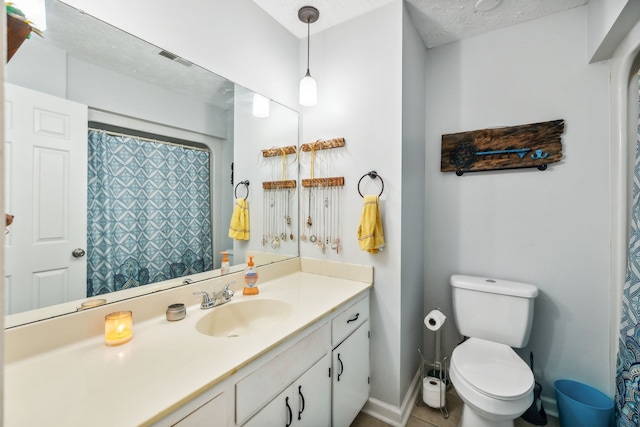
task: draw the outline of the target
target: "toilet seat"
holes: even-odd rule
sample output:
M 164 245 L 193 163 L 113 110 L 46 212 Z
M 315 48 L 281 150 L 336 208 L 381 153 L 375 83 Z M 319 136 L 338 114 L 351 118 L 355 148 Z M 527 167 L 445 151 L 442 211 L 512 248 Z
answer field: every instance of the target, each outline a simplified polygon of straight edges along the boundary
M 455 366 L 458 376 L 469 386 L 477 392 L 488 397 L 501 400 L 517 400 L 531 393 L 535 382 L 532 372 L 525 362 L 507 345 L 488 341 L 477 338 L 471 338 L 455 348 L 452 355 L 451 364 Z

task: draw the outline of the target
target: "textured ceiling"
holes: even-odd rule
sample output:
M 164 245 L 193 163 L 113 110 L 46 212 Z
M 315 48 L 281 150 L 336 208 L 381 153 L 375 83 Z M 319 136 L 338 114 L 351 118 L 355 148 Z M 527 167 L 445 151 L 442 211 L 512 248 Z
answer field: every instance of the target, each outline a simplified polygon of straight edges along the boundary
M 69 55 L 91 64 L 159 86 L 176 93 L 194 97 L 222 109 L 227 109 L 233 106 L 233 83 L 213 73 L 181 59 L 174 61 L 160 55 L 161 49 L 75 9 L 57 0 L 46 0 L 48 26 L 44 38 L 32 37 L 28 43 L 50 45 L 67 51 Z
M 411 18 L 421 35 L 427 47 L 433 47 L 537 18 L 586 4 L 589 0 L 504 0 L 493 10 L 484 12 L 475 10 L 476 0 L 405 0 Z M 300 7 L 307 5 L 315 6 L 320 12 L 320 19 L 311 26 L 311 34 L 316 33 L 349 20 L 391 2 L 393 0 L 252 0 L 297 37 L 304 38 L 307 34 L 306 25 L 298 20 L 297 12 Z

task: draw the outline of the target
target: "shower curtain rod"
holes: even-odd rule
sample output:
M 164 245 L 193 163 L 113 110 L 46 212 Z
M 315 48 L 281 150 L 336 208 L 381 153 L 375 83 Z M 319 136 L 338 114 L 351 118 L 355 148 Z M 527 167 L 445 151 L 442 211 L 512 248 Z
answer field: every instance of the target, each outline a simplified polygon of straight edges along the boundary
M 209 152 L 211 150 L 183 144 L 174 143 L 167 141 L 142 137 L 140 136 L 127 134 L 122 132 L 118 132 L 110 131 L 102 129 L 89 127 L 88 130 L 100 132 L 115 136 L 120 136 L 138 139 L 139 140 L 158 143 L 175 146 L 181 147 L 187 149 Z

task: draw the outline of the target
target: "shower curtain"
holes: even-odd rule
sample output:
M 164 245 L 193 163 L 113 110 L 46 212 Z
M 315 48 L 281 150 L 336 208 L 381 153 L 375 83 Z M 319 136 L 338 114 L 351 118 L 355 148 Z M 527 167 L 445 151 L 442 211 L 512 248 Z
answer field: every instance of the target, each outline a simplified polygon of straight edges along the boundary
M 87 293 L 88 297 L 183 276 L 212 269 L 212 253 L 209 152 L 98 131 L 90 130 L 88 137 L 88 198 Z
M 640 263 L 640 112 L 638 116 L 633 187 L 633 201 L 631 211 L 631 220 L 627 271 L 623 293 L 621 326 L 617 364 L 615 410 L 616 422 L 618 427 L 637 427 L 640 423 Z

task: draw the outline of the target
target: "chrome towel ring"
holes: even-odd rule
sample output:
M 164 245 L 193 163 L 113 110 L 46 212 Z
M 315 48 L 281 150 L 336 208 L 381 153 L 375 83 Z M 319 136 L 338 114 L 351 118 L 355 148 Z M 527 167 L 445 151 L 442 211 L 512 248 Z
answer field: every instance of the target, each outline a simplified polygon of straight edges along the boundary
M 236 199 L 238 198 L 237 193 L 238 186 L 243 185 L 245 186 L 246 190 L 246 195 L 244 198 L 245 201 L 248 197 L 249 193 L 249 187 L 250 183 L 249 180 L 245 180 L 240 182 L 236 185 L 236 186 L 234 190 L 234 195 Z
M 383 194 L 384 188 L 384 182 L 381 176 L 375 171 L 370 171 L 362 176 L 359 180 L 357 186 L 359 195 L 364 198 L 360 190 L 360 184 L 362 180 L 365 176 L 369 176 L 369 178 L 374 179 L 378 178 L 381 181 L 382 187 L 378 197 Z

